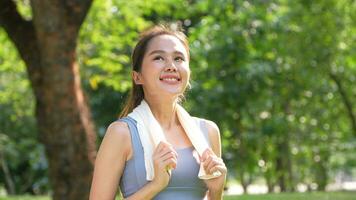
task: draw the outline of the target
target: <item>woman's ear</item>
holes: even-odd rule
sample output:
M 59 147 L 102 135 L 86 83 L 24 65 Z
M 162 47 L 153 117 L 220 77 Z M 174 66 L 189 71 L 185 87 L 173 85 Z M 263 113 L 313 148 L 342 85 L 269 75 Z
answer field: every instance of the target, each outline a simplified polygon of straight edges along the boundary
M 132 73 L 132 78 L 134 81 L 136 85 L 142 85 L 142 82 L 141 73 L 134 71 Z

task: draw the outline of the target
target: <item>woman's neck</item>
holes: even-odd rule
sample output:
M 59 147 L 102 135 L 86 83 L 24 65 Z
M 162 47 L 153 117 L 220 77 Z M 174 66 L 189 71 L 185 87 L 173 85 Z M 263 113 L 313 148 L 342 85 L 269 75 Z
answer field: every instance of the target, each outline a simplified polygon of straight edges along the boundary
M 178 117 L 177 119 L 176 113 L 176 109 L 177 103 L 175 98 L 167 100 L 168 99 L 164 99 L 157 97 L 158 98 L 150 97 L 145 97 L 145 100 L 148 104 L 154 116 L 159 123 L 163 129 L 167 130 L 176 125 L 179 124 Z

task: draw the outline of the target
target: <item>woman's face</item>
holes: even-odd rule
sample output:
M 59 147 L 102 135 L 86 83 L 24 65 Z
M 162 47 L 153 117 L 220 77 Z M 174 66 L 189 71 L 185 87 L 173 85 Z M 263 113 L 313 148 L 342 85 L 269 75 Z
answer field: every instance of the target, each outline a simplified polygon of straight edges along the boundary
M 177 96 L 183 93 L 187 85 L 190 76 L 189 61 L 188 53 L 182 42 L 174 36 L 170 35 L 160 35 L 151 39 L 147 47 L 142 64 L 141 72 L 134 72 L 134 79 L 136 84 L 142 84 L 145 94 L 152 95 L 170 95 Z

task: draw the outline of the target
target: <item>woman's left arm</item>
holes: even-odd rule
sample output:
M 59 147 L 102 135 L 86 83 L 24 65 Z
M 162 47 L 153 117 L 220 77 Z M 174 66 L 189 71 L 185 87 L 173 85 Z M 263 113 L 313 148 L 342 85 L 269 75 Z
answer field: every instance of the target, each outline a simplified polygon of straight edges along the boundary
M 223 192 L 226 178 L 227 170 L 224 162 L 221 157 L 221 145 L 220 132 L 218 127 L 213 121 L 206 120 L 206 125 L 208 130 L 209 138 L 211 145 L 211 150 L 206 151 L 203 156 L 202 161 L 205 169 L 207 173 L 211 174 L 216 171 L 221 171 L 222 175 L 216 178 L 205 180 L 205 182 L 208 188 L 208 200 L 221 200 L 223 196 Z

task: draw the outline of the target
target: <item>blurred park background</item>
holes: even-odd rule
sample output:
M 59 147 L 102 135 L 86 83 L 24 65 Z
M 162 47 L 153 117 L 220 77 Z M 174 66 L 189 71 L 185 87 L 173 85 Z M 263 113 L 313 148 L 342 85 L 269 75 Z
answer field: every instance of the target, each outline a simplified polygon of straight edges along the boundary
M 192 87 L 187 93 L 184 105 L 193 115 L 216 121 L 222 133 L 223 156 L 228 166 L 229 171 L 226 194 L 258 193 L 307 192 L 299 199 L 307 199 L 309 191 L 338 191 L 351 199 L 356 195 L 356 164 L 356 1 L 352 0 L 136 0 L 124 1 L 116 0 L 74 1 L 0 0 L 0 196 L 13 195 L 51 195 L 56 199 L 87 199 L 89 190 L 95 152 L 109 124 L 116 120 L 130 88 L 130 54 L 140 31 L 153 24 L 167 23 L 184 28 L 190 42 L 191 52 Z M 277 195 L 270 197 L 265 199 L 278 199 Z M 329 199 L 344 199 L 337 196 Z M 294 199 L 283 196 L 279 199 Z M 316 195 L 315 199 L 323 199 Z

